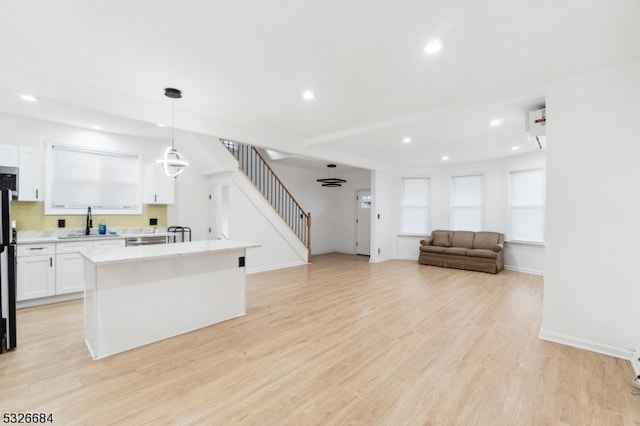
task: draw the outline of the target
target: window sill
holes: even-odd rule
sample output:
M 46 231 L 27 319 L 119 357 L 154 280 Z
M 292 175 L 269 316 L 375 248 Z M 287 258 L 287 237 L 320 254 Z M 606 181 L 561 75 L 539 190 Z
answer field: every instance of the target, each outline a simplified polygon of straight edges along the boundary
M 544 242 L 523 241 L 517 240 L 505 240 L 505 243 L 508 244 L 524 245 L 539 246 L 543 247 L 545 246 Z

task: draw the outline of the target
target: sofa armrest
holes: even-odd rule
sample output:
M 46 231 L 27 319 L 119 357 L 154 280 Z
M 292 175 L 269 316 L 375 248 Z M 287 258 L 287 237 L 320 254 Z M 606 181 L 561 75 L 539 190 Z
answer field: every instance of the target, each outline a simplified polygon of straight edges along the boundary
M 432 237 L 427 237 L 424 239 L 420 240 L 420 244 L 424 246 L 425 245 L 432 245 Z
M 492 250 L 495 252 L 501 252 L 503 250 L 503 246 L 502 244 L 498 244 L 494 246 Z

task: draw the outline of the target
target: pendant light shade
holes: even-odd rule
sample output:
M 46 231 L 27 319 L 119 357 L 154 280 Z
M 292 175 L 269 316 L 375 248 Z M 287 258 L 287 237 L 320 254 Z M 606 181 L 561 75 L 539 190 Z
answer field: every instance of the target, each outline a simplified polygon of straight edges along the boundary
M 322 187 L 341 187 L 343 183 L 344 183 L 348 182 L 344 179 L 333 177 L 328 178 L 316 179 L 317 182 L 320 182 Z M 327 167 L 331 169 L 337 168 L 335 164 L 328 164 Z
M 172 142 L 171 146 L 166 148 L 164 154 L 163 158 L 157 161 L 164 173 L 169 177 L 176 177 L 181 174 L 188 165 L 188 162 L 184 159 L 183 155 L 178 152 L 174 145 L 174 135 L 175 129 L 174 125 L 175 103 L 172 101 Z M 165 95 L 173 100 L 178 99 L 182 97 L 180 90 L 172 88 L 165 88 Z

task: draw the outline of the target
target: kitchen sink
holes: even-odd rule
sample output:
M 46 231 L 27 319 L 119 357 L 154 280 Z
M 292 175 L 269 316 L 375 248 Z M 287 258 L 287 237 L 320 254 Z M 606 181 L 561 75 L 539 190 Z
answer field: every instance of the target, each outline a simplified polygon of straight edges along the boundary
M 60 236 L 57 238 L 62 239 L 77 239 L 96 238 L 109 238 L 118 237 L 121 235 L 117 234 L 94 234 L 86 235 L 82 234 L 79 234 L 75 235 L 68 235 Z

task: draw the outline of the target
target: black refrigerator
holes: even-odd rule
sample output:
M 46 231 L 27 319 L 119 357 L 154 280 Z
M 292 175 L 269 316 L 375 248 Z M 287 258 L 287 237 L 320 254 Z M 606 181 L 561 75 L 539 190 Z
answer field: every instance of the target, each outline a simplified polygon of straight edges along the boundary
M 16 260 L 16 238 L 14 230 L 11 224 L 11 204 L 12 194 L 10 189 L 0 189 L 0 335 L 1 341 L 0 354 L 15 348 L 17 344 L 16 329 L 16 273 L 17 269 Z

